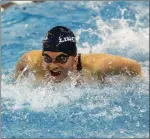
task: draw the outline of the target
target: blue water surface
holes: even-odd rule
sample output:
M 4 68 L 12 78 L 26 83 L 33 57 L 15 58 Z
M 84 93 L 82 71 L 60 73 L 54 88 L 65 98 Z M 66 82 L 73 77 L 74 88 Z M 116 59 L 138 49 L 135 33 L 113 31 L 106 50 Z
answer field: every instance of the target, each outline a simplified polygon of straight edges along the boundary
M 13 6 L 3 12 L 1 18 L 2 48 L 1 46 L 2 72 L 1 90 L 2 98 L 1 102 L 2 108 L 2 137 L 5 138 L 89 138 L 93 137 L 102 138 L 117 138 L 121 137 L 136 138 L 149 138 L 149 132 L 149 73 L 149 2 L 141 1 L 112 1 L 108 2 L 96 1 L 72 1 L 46 1 L 48 2 L 22 4 Z M 36 49 L 41 49 L 43 39 L 47 31 L 53 27 L 58 25 L 65 26 L 72 29 L 77 38 L 77 43 L 78 51 L 82 53 L 87 53 L 91 52 L 96 53 L 109 53 L 123 56 L 134 59 L 140 62 L 144 75 L 143 77 L 134 77 L 131 79 L 127 77 L 108 77 L 108 83 L 104 84 L 97 83 L 96 81 L 91 84 L 85 84 L 80 87 L 75 87 L 70 83 L 55 84 L 51 83 L 47 86 L 38 86 L 27 79 L 22 82 L 14 82 L 11 80 L 17 61 L 22 54 L 28 51 Z

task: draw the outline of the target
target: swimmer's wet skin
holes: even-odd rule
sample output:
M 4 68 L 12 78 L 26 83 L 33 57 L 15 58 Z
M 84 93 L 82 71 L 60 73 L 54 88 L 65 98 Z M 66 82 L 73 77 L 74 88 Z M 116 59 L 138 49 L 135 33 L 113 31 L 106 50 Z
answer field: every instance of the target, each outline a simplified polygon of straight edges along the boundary
M 105 76 L 109 75 L 124 74 L 129 76 L 133 76 L 140 75 L 142 74 L 141 67 L 141 66 L 137 61 L 129 59 L 124 57 L 107 54 L 100 53 L 98 54 L 77 54 L 77 51 L 75 37 L 73 33 L 70 29 L 60 26 L 58 26 L 53 28 L 49 31 L 48 32 L 43 41 L 43 50 L 33 50 L 26 53 L 20 58 L 16 66 L 16 78 L 20 77 L 22 75 L 27 75 L 28 71 L 32 72 L 35 76 L 37 80 L 44 80 L 48 77 L 55 81 L 59 81 L 59 82 L 63 80 L 68 76 L 68 72 L 70 71 L 75 72 L 77 71 L 83 73 L 85 76 L 90 74 L 92 77 L 92 75 L 96 76 L 101 80 L 103 80 Z

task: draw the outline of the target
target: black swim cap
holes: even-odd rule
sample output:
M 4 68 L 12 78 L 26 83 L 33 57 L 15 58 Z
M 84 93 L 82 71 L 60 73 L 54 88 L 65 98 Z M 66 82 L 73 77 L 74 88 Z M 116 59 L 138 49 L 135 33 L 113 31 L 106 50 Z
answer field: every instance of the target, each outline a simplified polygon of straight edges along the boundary
M 77 52 L 75 36 L 71 30 L 65 27 L 61 26 L 57 26 L 55 27 L 48 31 L 48 32 L 43 41 L 43 52 L 45 51 L 62 52 L 63 52 L 71 56 L 76 56 Z

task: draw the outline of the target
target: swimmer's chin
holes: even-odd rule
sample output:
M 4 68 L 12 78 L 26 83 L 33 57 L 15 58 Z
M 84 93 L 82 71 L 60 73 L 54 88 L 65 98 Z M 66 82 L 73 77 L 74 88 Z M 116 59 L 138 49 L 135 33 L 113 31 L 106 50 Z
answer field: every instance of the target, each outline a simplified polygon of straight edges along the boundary
M 52 76 L 52 81 L 56 83 L 61 82 L 65 79 L 63 78 L 58 77 L 61 75 L 57 76 Z

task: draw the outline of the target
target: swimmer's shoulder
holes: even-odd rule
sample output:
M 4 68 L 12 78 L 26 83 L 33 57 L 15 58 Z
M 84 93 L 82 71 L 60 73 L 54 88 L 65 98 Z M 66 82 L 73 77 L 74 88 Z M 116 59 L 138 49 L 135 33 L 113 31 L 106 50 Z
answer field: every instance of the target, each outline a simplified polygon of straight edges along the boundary
M 16 72 L 15 76 L 16 78 L 24 71 L 28 71 L 26 72 L 30 71 L 36 73 L 37 76 L 38 74 L 41 75 L 41 73 L 43 77 L 44 73 L 42 66 L 42 51 L 40 50 L 31 50 L 33 51 L 29 51 L 23 54 L 19 59 L 16 65 Z
M 42 51 L 40 50 L 31 50 L 33 51 L 29 51 L 24 54 L 21 58 L 22 59 L 26 60 L 28 63 L 39 64 L 42 62 Z
M 108 57 L 112 57 L 114 55 L 103 53 L 89 53 L 87 54 L 81 54 L 81 58 L 82 56 L 83 60 L 87 60 L 85 59 L 91 60 L 89 59 L 94 60 L 92 58 L 100 59 L 101 58 Z
M 81 59 L 82 69 L 85 71 L 87 71 L 91 73 L 91 72 L 96 73 L 98 72 L 99 73 L 102 67 L 104 59 L 109 55 L 102 53 L 92 53 L 90 54 L 81 54 Z
M 42 51 L 40 50 L 32 50 L 30 51 L 29 51 L 23 54 L 26 56 L 35 57 L 42 57 Z
M 101 62 L 105 61 L 103 60 L 109 57 L 113 57 L 114 56 L 110 54 L 100 53 L 92 53 L 90 54 L 81 54 L 81 62 L 83 66 L 83 67 L 87 67 L 88 66 L 89 68 L 90 64 L 92 66 L 91 69 L 92 67 L 95 68 L 93 67 L 103 64 Z
M 31 50 L 33 51 L 29 51 L 23 54 L 18 61 L 16 67 L 18 67 L 20 70 L 20 67 L 22 67 L 21 70 L 22 69 L 27 66 L 31 69 L 34 69 L 41 68 L 42 64 L 42 51 L 40 50 Z

